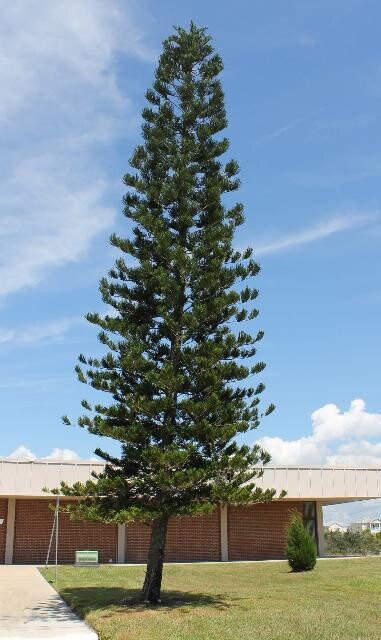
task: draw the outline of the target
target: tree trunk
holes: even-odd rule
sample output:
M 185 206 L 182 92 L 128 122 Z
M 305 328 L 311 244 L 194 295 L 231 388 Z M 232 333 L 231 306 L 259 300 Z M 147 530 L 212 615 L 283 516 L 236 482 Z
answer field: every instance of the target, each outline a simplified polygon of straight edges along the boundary
M 160 597 L 162 577 L 164 553 L 167 532 L 168 516 L 163 514 L 154 520 L 152 526 L 146 573 L 144 584 L 140 597 L 141 602 L 150 603 L 160 603 Z

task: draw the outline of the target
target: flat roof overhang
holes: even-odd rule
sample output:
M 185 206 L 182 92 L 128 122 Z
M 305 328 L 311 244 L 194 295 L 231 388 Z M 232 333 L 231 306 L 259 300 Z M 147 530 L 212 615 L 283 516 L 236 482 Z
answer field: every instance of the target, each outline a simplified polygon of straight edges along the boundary
M 264 489 L 275 489 L 278 496 L 283 489 L 287 492 L 284 500 L 316 500 L 324 504 L 381 498 L 381 468 L 371 467 L 366 468 L 314 466 L 266 466 L 262 476 L 256 479 L 255 484 Z M 93 472 L 101 473 L 105 463 L 96 460 L 78 461 L 58 461 L 44 460 L 22 461 L 14 459 L 0 459 L 0 497 L 50 497 L 41 489 L 59 487 L 62 480 L 69 484 L 90 480 Z
M 381 468 L 371 467 L 339 467 L 317 466 L 273 466 L 264 468 L 263 476 L 256 481 L 257 485 L 264 489 L 275 488 L 278 494 L 283 488 L 287 493 L 286 499 L 299 500 L 316 500 L 324 504 L 381 498 Z

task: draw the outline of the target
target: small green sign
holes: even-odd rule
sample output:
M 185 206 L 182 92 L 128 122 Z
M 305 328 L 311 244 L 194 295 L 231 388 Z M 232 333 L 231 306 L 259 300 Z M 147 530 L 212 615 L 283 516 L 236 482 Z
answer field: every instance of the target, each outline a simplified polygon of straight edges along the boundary
M 77 550 L 75 553 L 75 563 L 78 565 L 93 565 L 98 564 L 98 550 Z

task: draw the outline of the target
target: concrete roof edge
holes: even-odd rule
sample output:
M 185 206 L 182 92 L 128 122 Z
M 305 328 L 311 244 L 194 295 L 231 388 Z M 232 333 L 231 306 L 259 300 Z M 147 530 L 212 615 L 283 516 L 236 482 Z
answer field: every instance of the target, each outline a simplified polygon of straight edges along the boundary
M 105 463 L 101 460 L 90 459 L 86 460 L 86 459 L 75 460 L 43 459 L 25 460 L 13 458 L 0 457 L 0 463 L 28 464 L 43 464 L 50 465 L 48 464 L 77 465 L 90 465 L 88 464 L 97 465 L 105 465 Z
M 338 466 L 326 465 L 310 465 L 306 464 L 302 465 L 274 465 L 266 465 L 262 468 L 265 470 L 310 470 L 318 469 L 329 470 L 377 470 L 381 471 L 381 466 L 363 466 L 346 466 L 342 465 Z M 91 464 L 96 465 L 106 465 L 104 461 L 95 459 L 65 460 L 44 459 L 22 460 L 16 458 L 0 457 L 0 463 L 35 464 L 42 464 L 83 465 L 87 465 Z

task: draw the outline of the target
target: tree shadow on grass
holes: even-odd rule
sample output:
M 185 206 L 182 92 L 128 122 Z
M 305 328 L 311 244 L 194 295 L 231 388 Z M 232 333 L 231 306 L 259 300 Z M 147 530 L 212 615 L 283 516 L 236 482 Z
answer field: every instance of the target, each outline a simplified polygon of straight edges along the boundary
M 205 594 L 182 591 L 163 591 L 161 604 L 155 605 L 143 604 L 139 602 L 140 590 L 114 587 L 67 587 L 60 590 L 60 594 L 67 603 L 82 617 L 93 611 L 103 609 L 111 605 L 118 607 L 125 612 L 136 613 L 141 613 L 148 609 L 153 609 L 167 611 L 184 608 L 212 607 L 217 610 L 226 610 L 232 606 L 232 598 L 226 594 Z

